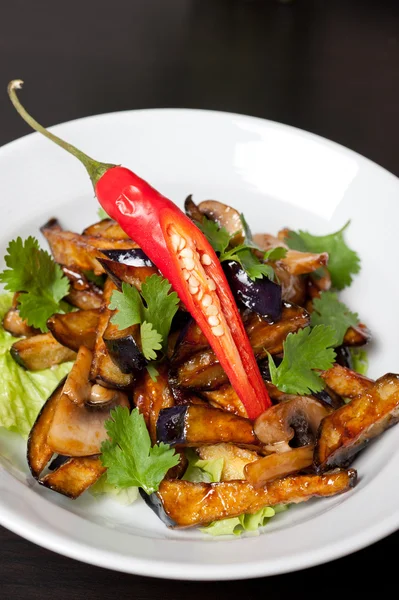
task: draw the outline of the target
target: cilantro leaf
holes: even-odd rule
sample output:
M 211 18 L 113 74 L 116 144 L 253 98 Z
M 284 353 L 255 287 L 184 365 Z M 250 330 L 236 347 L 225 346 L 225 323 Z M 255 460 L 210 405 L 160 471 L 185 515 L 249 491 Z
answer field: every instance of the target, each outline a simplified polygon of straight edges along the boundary
M 100 206 L 98 209 L 97 214 L 99 219 L 102 220 L 111 218 L 109 216 L 104 209 Z
M 161 343 L 162 341 L 162 335 L 158 331 L 154 329 L 152 324 L 148 322 L 144 321 L 140 327 L 141 345 L 143 354 L 147 360 L 156 360 L 157 356 L 156 351 L 163 349 Z
M 334 329 L 336 336 L 336 341 L 334 346 L 338 346 L 342 344 L 347 329 L 352 326 L 356 326 L 359 322 L 359 318 L 357 313 L 350 312 L 349 308 L 343 303 L 339 301 L 336 293 L 332 292 L 322 292 L 319 298 L 315 298 L 313 302 L 314 311 L 311 316 L 311 326 L 322 325 L 330 326 Z
M 287 249 L 283 247 L 277 247 L 267 250 L 264 254 L 263 261 L 276 261 L 281 259 L 285 257 L 287 253 Z
M 320 377 L 313 369 L 325 370 L 331 367 L 336 356 L 333 349 L 336 339 L 336 333 L 332 328 L 324 325 L 318 325 L 313 328 L 307 327 L 295 333 L 290 333 L 283 344 L 284 356 L 280 365 L 277 368 L 272 358 L 269 354 L 269 366 L 272 382 L 280 390 L 286 393 L 305 395 L 312 392 L 321 391 L 324 387 L 324 383 Z
M 250 279 L 253 280 L 265 276 L 273 280 L 275 275 L 272 266 L 268 264 L 260 262 L 250 249 L 244 249 L 239 251 L 230 258 L 233 260 L 235 260 L 240 263 L 240 264 L 246 272 Z
M 101 444 L 101 459 L 103 466 L 107 467 L 107 480 L 109 484 L 120 488 L 141 487 L 148 495 L 158 490 L 159 485 L 169 469 L 177 465 L 179 461 L 179 455 L 167 445 L 162 443 L 151 447 L 151 442 L 144 418 L 137 408 L 130 413 L 127 407 L 118 407 L 110 412 L 110 419 L 106 421 L 105 426 L 110 438 Z
M 223 254 L 227 248 L 231 239 L 229 232 L 223 227 L 220 228 L 215 222 L 211 220 L 204 216 L 201 223 L 196 222 L 197 227 L 200 229 L 216 252 Z
M 122 292 L 115 290 L 112 295 L 108 308 L 118 311 L 111 317 L 111 322 L 117 325 L 120 330 L 140 323 L 141 345 L 143 354 L 147 360 L 153 360 L 157 358 L 156 352 L 166 347 L 168 336 L 173 318 L 178 310 L 179 300 L 178 296 L 175 292 L 171 292 L 171 285 L 167 280 L 157 274 L 153 274 L 145 280 L 142 286 L 142 297 L 135 287 L 123 282 L 122 287 Z M 156 377 L 157 373 L 155 368 L 149 371 L 151 378 Z
M 349 220 L 341 230 L 331 234 L 322 236 L 314 236 L 307 232 L 301 230 L 297 232 L 290 231 L 286 240 L 289 247 L 295 250 L 312 252 L 316 253 L 327 252 L 329 255 L 328 269 L 331 275 L 332 283 L 334 287 L 340 290 L 351 284 L 352 280 L 352 276 L 360 271 L 360 259 L 357 253 L 349 248 L 345 242 L 343 235 L 350 223 Z
M 29 325 L 38 328 L 43 332 L 47 331 L 47 319 L 57 312 L 64 312 L 61 303 L 62 298 L 68 294 L 70 285 L 61 268 L 53 259 L 48 252 L 40 248 L 39 243 L 34 237 L 30 236 L 24 241 L 19 237 L 9 243 L 5 263 L 9 268 L 0 273 L 0 282 L 4 284 L 6 290 L 13 292 L 24 292 L 19 298 L 21 317 L 27 320 Z
M 135 286 L 122 282 L 122 292 L 115 290 L 112 294 L 110 302 L 108 306 L 110 310 L 117 310 L 117 312 L 112 316 L 111 321 L 113 324 L 117 325 L 119 329 L 124 329 L 133 325 L 141 323 L 144 319 L 143 314 L 144 309 L 140 294 Z
M 155 366 L 154 364 L 150 363 L 146 365 L 146 369 L 152 380 L 152 381 L 157 382 L 157 377 L 159 376 L 159 372 Z
M 143 282 L 141 293 L 147 305 L 144 309 L 144 318 L 147 322 L 152 324 L 153 328 L 160 334 L 165 345 L 168 336 L 173 318 L 178 310 L 179 300 L 178 296 L 176 292 L 171 292 L 171 285 L 168 280 L 154 273 Z

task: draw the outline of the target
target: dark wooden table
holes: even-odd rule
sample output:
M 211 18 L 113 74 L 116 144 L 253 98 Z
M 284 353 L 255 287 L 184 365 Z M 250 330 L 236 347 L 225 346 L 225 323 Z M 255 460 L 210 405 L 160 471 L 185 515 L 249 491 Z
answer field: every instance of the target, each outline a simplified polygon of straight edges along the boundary
M 287 5 L 270 0 L 246 2 L 241 0 L 106 0 L 66 2 L 3 0 L 0 21 L 0 82 L 3 89 L 11 78 L 19 77 L 28 82 L 23 98 L 32 111 L 48 125 L 96 113 L 150 107 L 196 107 L 244 113 L 287 123 L 319 134 L 354 149 L 399 175 L 399 3 L 395 0 L 297 0 Z M 268 579 L 226 583 L 179 583 L 130 576 L 111 572 L 76 562 L 37 547 L 0 528 L 0 596 L 6 600 L 63 599 L 85 600 L 122 597 L 175 599 L 181 596 L 219 598 L 253 597 L 259 591 L 275 600 L 295 595 L 301 597 L 310 592 L 314 576 L 324 576 L 323 592 L 333 586 L 339 573 L 352 573 L 358 592 L 367 588 L 366 569 L 397 556 L 398 533 L 349 557 L 309 570 Z M 11 110 L 4 90 L 0 97 L 0 145 L 28 133 L 28 128 Z M 387 585 L 387 564 L 382 575 Z

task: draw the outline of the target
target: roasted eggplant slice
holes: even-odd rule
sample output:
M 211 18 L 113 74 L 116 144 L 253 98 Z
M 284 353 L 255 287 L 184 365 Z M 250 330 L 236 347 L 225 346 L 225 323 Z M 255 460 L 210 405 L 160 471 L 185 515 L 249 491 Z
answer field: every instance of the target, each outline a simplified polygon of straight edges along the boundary
M 12 345 L 10 352 L 13 359 L 21 366 L 26 369 L 31 371 L 42 370 L 61 363 L 76 359 L 76 353 L 70 349 L 62 345 L 53 337 L 52 333 L 50 333 L 36 335 L 32 337 L 19 340 Z
M 223 481 L 240 480 L 245 479 L 244 469 L 246 465 L 258 460 L 261 457 L 255 452 L 245 448 L 241 448 L 233 444 L 222 443 L 208 446 L 201 446 L 197 451 L 200 458 L 204 460 L 214 460 L 223 459 L 223 466 L 220 480 Z
M 147 365 L 147 361 L 142 353 L 139 343 L 139 325 L 135 325 L 123 330 L 119 330 L 117 326 L 109 322 L 103 336 L 104 343 L 112 360 L 124 374 L 130 374 L 136 371 L 141 371 Z
M 311 466 L 313 462 L 313 455 L 314 445 L 309 445 L 290 450 L 282 453 L 274 453 L 259 459 L 246 465 L 244 470 L 246 479 L 256 488 L 262 487 L 269 482 L 282 477 L 296 473 Z
M 113 220 L 109 218 L 106 218 L 86 228 L 82 233 L 82 235 L 87 236 L 96 236 L 108 239 L 115 240 L 123 240 L 130 239 L 129 237 L 118 224 Z
M 82 310 L 65 314 L 55 314 L 47 321 L 47 325 L 56 340 L 61 344 L 77 352 L 82 345 L 89 349 L 94 349 L 100 314 L 99 309 L 90 309 L 88 310 Z
M 134 378 L 133 374 L 124 374 L 111 358 L 109 354 L 105 343 L 103 337 L 112 316 L 115 313 L 107 308 L 109 302 L 112 294 L 116 287 L 108 277 L 104 287 L 104 294 L 103 305 L 100 312 L 95 345 L 91 373 L 91 380 L 110 388 L 125 389 L 129 388 L 133 382 Z
M 374 387 L 375 383 L 374 381 L 354 371 L 342 366 L 336 364 L 330 369 L 320 373 L 327 386 L 337 394 L 342 397 L 353 398 L 360 395 Z
M 196 324 L 192 323 L 187 329 L 184 336 L 176 346 L 176 349 L 171 361 L 171 386 L 198 391 L 214 390 L 228 382 L 228 378 L 219 363 L 216 356 L 208 345 L 204 346 L 204 339 Z M 271 324 L 267 322 L 255 313 L 243 312 L 243 321 L 256 357 L 259 361 L 266 357 L 268 352 L 272 354 L 280 354 L 283 349 L 283 343 L 289 333 L 295 332 L 309 324 L 309 316 L 305 309 L 284 302 L 282 316 L 279 322 Z
M 27 445 L 27 458 L 29 467 L 33 477 L 38 478 L 39 476 L 51 459 L 54 453 L 52 449 L 47 443 L 47 437 L 57 404 L 63 392 L 63 389 L 66 378 L 64 378 L 47 400 L 43 406 L 30 432 Z
M 226 384 L 216 390 L 206 391 L 202 392 L 201 396 L 207 400 L 213 406 L 246 418 L 247 416 L 246 410 L 234 389 L 230 384 Z
M 355 327 L 350 327 L 347 331 L 345 335 L 343 343 L 348 346 L 361 346 L 367 344 L 371 339 L 371 334 L 369 330 L 366 325 L 361 323 Z
M 350 464 L 357 453 L 370 441 L 398 422 L 399 418 L 399 375 L 387 374 L 376 381 L 374 385 L 359 396 L 324 419 L 320 426 L 315 450 L 314 463 L 318 473 L 336 466 L 346 466 Z
M 119 250 L 104 250 L 103 253 L 106 258 L 99 258 L 99 261 L 107 274 L 108 274 L 116 286 L 120 289 L 123 282 L 135 286 L 140 292 L 142 284 L 147 278 L 153 274 L 159 274 L 158 270 L 148 258 L 144 252 L 139 247 L 134 249 L 121 251 Z
M 223 263 L 224 271 L 234 295 L 237 301 L 269 322 L 273 322 L 277 321 L 281 318 L 282 310 L 282 290 L 281 286 L 266 277 L 252 281 L 246 272 L 237 261 L 231 260 Z
M 101 459 L 97 456 L 72 458 L 65 462 L 56 470 L 48 474 L 38 481 L 40 484 L 71 499 L 76 499 L 102 476 L 105 472 L 106 468 L 102 466 Z
M 25 320 L 21 318 L 20 314 L 18 309 L 12 308 L 8 310 L 3 319 L 3 328 L 10 333 L 15 337 L 31 337 L 40 333 L 40 331 L 34 328 L 29 326 Z
M 255 489 L 248 481 L 234 481 L 218 483 L 193 483 L 181 480 L 164 480 L 160 485 L 158 493 L 148 496 L 142 494 L 145 500 L 158 516 L 170 527 L 184 528 L 209 524 L 214 521 L 237 516 L 246 513 L 252 514 L 265 507 L 280 504 L 305 502 L 313 497 L 328 497 L 343 493 L 354 487 L 357 480 L 357 474 L 354 469 L 337 471 L 322 475 L 302 475 L 290 476 L 273 481 L 259 489 Z
M 153 445 L 157 440 L 156 428 L 159 414 L 162 409 L 171 408 L 174 404 L 174 399 L 168 382 L 167 369 L 167 365 L 160 365 L 158 368 L 159 375 L 157 377 L 157 381 L 153 381 L 147 371 L 145 372 L 139 384 L 134 388 L 133 395 L 133 401 L 136 406 L 144 416 L 151 438 Z
M 48 242 L 56 262 L 80 271 L 93 271 L 97 275 L 103 274 L 104 270 L 96 259 L 103 256 L 101 250 L 112 249 L 118 250 L 136 248 L 138 245 L 130 240 L 112 240 L 95 236 L 82 236 L 72 232 L 55 229 L 44 226 L 40 229 Z
M 103 296 L 102 291 L 97 290 L 96 285 L 87 289 L 78 290 L 71 288 L 68 295 L 66 299 L 70 304 L 76 307 L 81 310 L 99 309 L 103 303 Z
M 162 409 L 159 414 L 156 428 L 158 441 L 166 443 L 173 446 L 177 445 L 186 446 L 198 446 L 223 442 L 229 442 L 246 446 L 255 446 L 259 444 L 253 430 L 252 424 L 249 420 L 221 410 L 203 405 L 196 405 L 192 404 L 184 406 L 175 406 L 171 408 Z

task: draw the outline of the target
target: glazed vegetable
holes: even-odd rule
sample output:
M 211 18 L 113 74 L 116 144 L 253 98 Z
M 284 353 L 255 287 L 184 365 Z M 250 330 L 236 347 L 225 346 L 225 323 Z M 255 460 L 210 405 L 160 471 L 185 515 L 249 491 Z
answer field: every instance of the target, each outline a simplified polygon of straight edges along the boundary
M 244 470 L 246 478 L 255 488 L 260 488 L 272 480 L 290 475 L 311 466 L 313 461 L 313 445 L 307 445 L 281 453 L 274 453 L 259 459 L 246 465 Z
M 82 310 L 65 314 L 55 314 L 47 321 L 47 325 L 54 338 L 61 344 L 77 352 L 81 346 L 85 346 L 90 349 L 94 348 L 96 333 L 99 321 L 100 313 L 98 309 L 90 309 L 88 310 Z
M 89 457 L 71 458 L 65 462 L 56 470 L 39 479 L 40 484 L 71 499 L 76 499 L 102 476 L 106 470 L 101 463 L 99 458 L 94 455 Z
M 96 162 L 42 127 L 27 113 L 18 100 L 16 92 L 22 85 L 21 80 L 13 80 L 8 87 L 9 95 L 16 109 L 28 124 L 79 159 L 88 171 L 100 203 L 108 215 L 116 220 L 125 232 L 134 239 L 169 281 L 202 329 L 245 407 L 249 417 L 255 418 L 271 404 L 237 308 L 217 256 L 206 238 L 182 211 L 143 180 L 127 169 L 113 165 Z M 66 265 L 70 262 L 59 259 L 69 256 L 63 247 L 75 241 L 63 232 L 50 233 L 48 240 L 55 236 L 61 242 L 62 252 L 55 257 Z M 101 272 L 91 259 L 87 269 Z
M 318 435 L 314 461 L 316 469 L 321 472 L 336 466 L 349 465 L 357 453 L 371 440 L 399 421 L 399 375 L 387 374 L 377 380 L 374 385 L 355 398 L 348 404 L 339 409 L 322 421 Z
M 187 327 L 176 347 L 172 360 L 171 383 L 178 388 L 194 390 L 214 390 L 227 383 L 228 379 L 215 354 L 206 344 L 206 340 L 194 323 Z M 262 360 L 269 353 L 273 355 L 281 353 L 283 349 L 283 343 L 289 333 L 295 332 L 309 324 L 309 314 L 302 308 L 284 302 L 281 320 L 276 323 L 271 324 L 255 313 L 244 313 L 243 318 L 246 330 L 255 355 L 258 360 Z
M 238 262 L 234 261 L 227 261 L 224 265 L 224 270 L 232 290 L 239 302 L 262 317 L 273 322 L 277 321 L 281 318 L 282 308 L 282 293 L 281 286 L 266 277 L 259 279 L 251 280 L 246 272 Z
M 10 350 L 12 358 L 21 366 L 26 369 L 32 371 L 42 370 L 68 361 L 74 360 L 76 353 L 67 347 L 62 345 L 55 339 L 51 333 L 45 333 L 22 339 L 14 343 Z
M 110 250 L 103 250 L 103 254 L 108 258 L 99 258 L 98 260 L 118 288 L 121 289 L 123 281 L 124 282 L 136 287 L 140 292 L 142 283 L 151 275 L 159 271 L 148 258 L 141 249 L 136 248 L 128 251 Z
M 282 443 L 286 444 L 297 437 L 298 445 L 305 445 L 314 442 L 318 428 L 322 419 L 330 414 L 331 410 L 322 405 L 319 401 L 311 397 L 302 396 L 294 396 L 291 400 L 279 403 L 263 414 L 255 421 L 254 428 L 255 434 L 262 443 L 268 445 L 273 445 Z
M 327 385 L 340 396 L 348 398 L 354 398 L 362 394 L 371 389 L 374 385 L 374 381 L 348 368 L 336 364 L 330 369 L 321 373 L 321 376 Z
M 22 319 L 18 309 L 14 308 L 10 308 L 5 315 L 3 319 L 3 327 L 6 331 L 10 333 L 15 337 L 30 337 L 39 333 L 40 331 L 32 327 L 27 324 L 26 320 Z
M 290 476 L 273 481 L 260 489 L 256 489 L 247 481 L 234 481 L 219 483 L 192 483 L 187 481 L 171 480 L 166 480 L 161 483 L 158 493 L 145 498 L 146 502 L 169 527 L 189 527 L 208 524 L 214 521 L 247 513 L 254 513 L 266 506 L 272 506 L 278 504 L 303 502 L 315 496 L 326 497 L 337 495 L 347 491 L 356 484 L 357 474 L 354 469 L 333 472 L 323 475 L 302 475 Z
M 40 412 L 33 426 L 29 435 L 27 449 L 27 458 L 29 467 L 32 474 L 37 479 L 51 459 L 54 453 L 53 449 L 47 444 L 47 438 L 51 423 L 54 416 L 55 409 L 63 392 L 63 388 L 65 383 L 65 377 L 59 384 L 47 400 Z
M 157 425 L 157 439 L 170 445 L 199 446 L 205 444 L 213 444 L 219 442 L 230 442 L 246 446 L 259 445 L 253 430 L 252 423 L 248 420 L 218 409 L 212 408 L 205 405 L 176 406 L 160 410 Z

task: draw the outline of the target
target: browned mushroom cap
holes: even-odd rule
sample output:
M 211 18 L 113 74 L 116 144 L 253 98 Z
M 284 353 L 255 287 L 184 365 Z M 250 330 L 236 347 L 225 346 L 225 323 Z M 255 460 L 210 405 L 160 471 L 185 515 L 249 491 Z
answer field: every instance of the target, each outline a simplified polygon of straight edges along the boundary
M 47 438 L 47 444 L 55 453 L 75 457 L 99 454 L 102 442 L 108 438 L 104 424 L 109 418 L 110 410 L 116 406 L 129 406 L 127 395 L 119 391 L 113 391 L 113 397 L 110 402 L 108 395 L 110 390 L 106 390 L 107 402 L 94 405 L 88 402 L 80 406 L 70 400 L 66 394 L 62 394 L 57 404 Z
M 255 421 L 254 428 L 255 434 L 262 443 L 268 446 L 281 443 L 287 443 L 293 439 L 296 433 L 300 447 L 314 441 L 319 425 L 322 419 L 330 414 L 331 410 L 324 406 L 314 398 L 305 396 L 299 396 L 294 399 L 281 403 L 270 408 L 265 412 Z
M 89 349 L 82 345 L 79 349 L 76 360 L 68 376 L 64 386 L 63 393 L 68 396 L 69 400 L 80 406 L 81 406 L 87 401 L 90 396 L 91 390 L 91 385 L 89 379 L 91 366 L 92 362 L 93 354 Z
M 253 462 L 247 463 L 244 468 L 244 472 L 247 480 L 256 488 L 262 487 L 269 481 L 295 473 L 311 466 L 313 461 L 313 451 L 314 447 L 311 443 L 310 445 L 292 449 L 289 451 L 281 453 L 274 453 L 259 459 Z
M 92 352 L 83 346 L 79 350 L 77 358 L 67 379 L 62 394 L 55 407 L 54 416 L 47 435 L 47 444 L 55 453 L 74 457 L 94 455 L 100 453 L 101 443 L 108 437 L 104 425 L 109 416 L 110 409 L 118 405 L 123 406 L 129 406 L 127 396 L 120 391 L 104 388 L 97 384 L 92 386 L 89 379 L 92 357 Z
M 234 235 L 234 244 L 242 243 L 245 237 L 245 231 L 238 211 L 227 205 L 214 200 L 207 200 L 201 202 L 198 206 L 199 211 L 207 217 L 217 223 L 220 227 L 224 227 L 232 237 Z

